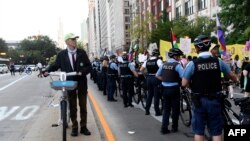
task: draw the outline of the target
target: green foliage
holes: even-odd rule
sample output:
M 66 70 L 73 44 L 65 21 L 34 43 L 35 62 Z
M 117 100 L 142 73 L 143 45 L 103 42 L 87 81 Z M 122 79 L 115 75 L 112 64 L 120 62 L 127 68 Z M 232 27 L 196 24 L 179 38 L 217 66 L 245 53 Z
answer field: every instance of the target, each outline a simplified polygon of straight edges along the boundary
M 19 47 L 15 50 L 11 50 L 11 54 L 10 54 L 13 61 L 17 63 L 32 64 L 36 64 L 39 62 L 43 63 L 41 64 L 45 64 L 47 63 L 46 58 L 49 58 L 55 55 L 59 50 L 56 46 L 55 42 L 51 40 L 48 36 L 31 36 L 26 39 L 22 40 Z
M 4 41 L 1 37 L 0 40 L 0 53 L 4 53 L 8 54 L 8 48 L 6 43 L 5 40 Z
M 171 41 L 171 27 L 173 31 L 177 38 L 177 42 L 179 42 L 179 38 L 188 36 L 193 41 L 194 38 L 201 34 L 205 35 L 210 36 L 211 32 L 215 30 L 215 21 L 212 20 L 207 17 L 199 17 L 193 21 L 188 21 L 186 17 L 181 17 L 177 19 L 176 20 L 163 22 L 164 21 L 159 21 L 157 24 L 157 28 L 152 31 L 150 42 L 156 42 L 157 44 L 157 46 L 159 46 L 159 42 L 160 40 Z
M 149 41 L 151 37 L 151 32 L 149 28 L 149 23 L 152 23 L 150 24 L 155 25 L 156 21 L 151 13 L 146 13 L 144 19 L 141 19 L 140 16 L 136 16 L 132 22 L 129 30 L 130 32 L 131 42 L 135 43 L 135 42 L 139 41 L 139 49 L 140 51 L 142 47 L 144 51 L 144 47 L 148 45 L 149 44 L 148 40 Z
M 228 36 L 227 34 L 226 40 L 226 43 L 229 44 L 240 43 L 244 44 L 246 40 L 250 37 L 246 37 L 248 36 L 244 34 L 244 31 L 249 27 L 250 23 L 250 1 L 248 0 L 221 0 L 220 5 L 222 9 L 220 13 L 218 14 L 222 25 L 223 23 L 225 26 L 226 27 L 231 26 L 229 25 L 233 26 L 233 30 L 232 31 L 228 31 L 230 32 Z

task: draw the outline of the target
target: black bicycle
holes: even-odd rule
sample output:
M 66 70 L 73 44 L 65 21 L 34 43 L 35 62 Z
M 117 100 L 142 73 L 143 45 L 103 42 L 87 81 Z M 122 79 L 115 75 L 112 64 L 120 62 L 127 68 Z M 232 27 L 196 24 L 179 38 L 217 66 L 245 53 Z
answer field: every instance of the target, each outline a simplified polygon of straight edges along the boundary
M 181 89 L 180 100 L 180 117 L 184 125 L 188 127 L 191 125 L 192 114 L 191 109 L 191 90 L 187 88 L 186 88 L 182 90 Z
M 232 111 L 232 105 L 228 99 L 229 89 L 228 91 L 228 86 L 232 85 L 232 82 L 230 81 L 226 81 L 222 82 L 222 90 L 221 97 L 222 103 L 221 101 L 222 105 L 222 110 L 224 121 L 225 124 L 228 125 L 236 125 L 240 124 L 240 120 L 238 112 L 237 114 L 233 109 Z
M 145 76 L 143 74 L 139 74 L 138 76 L 139 77 L 135 79 L 135 85 L 134 83 L 135 88 L 135 92 L 133 96 L 133 99 L 136 104 L 142 103 L 141 104 L 142 106 L 145 110 L 146 105 L 147 95 L 147 89 Z

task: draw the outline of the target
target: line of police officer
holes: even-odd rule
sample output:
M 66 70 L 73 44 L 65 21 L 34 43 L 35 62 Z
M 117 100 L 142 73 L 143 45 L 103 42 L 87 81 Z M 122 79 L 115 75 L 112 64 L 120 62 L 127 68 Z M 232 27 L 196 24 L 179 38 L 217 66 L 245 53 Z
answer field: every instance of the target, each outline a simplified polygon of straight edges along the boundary
M 147 77 L 148 97 L 146 105 L 146 115 L 150 115 L 149 111 L 153 96 L 154 98 L 154 104 L 156 116 L 162 114 L 159 108 L 159 85 L 161 81 L 163 100 L 163 116 L 162 120 L 161 133 L 164 134 L 170 133 L 169 127 L 169 116 L 172 115 L 172 132 L 178 132 L 178 122 L 180 110 L 180 87 L 190 87 L 192 91 L 193 108 L 192 129 L 195 135 L 194 138 L 195 141 L 200 141 L 204 140 L 204 134 L 205 126 L 207 126 L 214 141 L 220 141 L 223 128 L 223 121 L 221 109 L 220 93 L 221 89 L 221 71 L 226 76 L 236 82 L 238 81 L 227 64 L 218 58 L 212 57 L 209 51 L 211 45 L 211 41 L 207 36 L 201 35 L 194 39 L 195 50 L 198 54 L 198 58 L 189 63 L 184 70 L 181 64 L 179 63 L 180 57 L 183 53 L 180 49 L 174 48 L 170 49 L 168 53 L 169 59 L 164 64 L 156 57 L 160 54 L 155 49 L 151 57 L 151 58 L 144 63 L 141 68 L 140 71 L 147 69 Z M 107 73 L 108 77 L 108 100 L 112 100 L 115 89 L 115 79 L 112 77 L 117 75 L 117 71 L 119 70 L 122 85 L 123 95 L 124 93 L 123 99 L 124 107 L 131 106 L 132 108 L 132 96 L 134 92 L 133 87 L 130 86 L 133 84 L 133 76 L 137 77 L 138 75 L 135 70 L 133 63 L 127 61 L 127 54 L 123 54 L 123 58 L 124 62 L 117 64 L 115 62 L 115 56 L 111 56 L 111 61 L 109 65 Z

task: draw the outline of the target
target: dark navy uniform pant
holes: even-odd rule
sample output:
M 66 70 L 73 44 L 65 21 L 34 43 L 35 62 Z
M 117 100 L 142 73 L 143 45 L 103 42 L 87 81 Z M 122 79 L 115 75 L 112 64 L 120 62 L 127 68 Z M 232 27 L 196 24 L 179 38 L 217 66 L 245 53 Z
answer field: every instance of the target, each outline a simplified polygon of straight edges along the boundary
M 148 95 L 146 103 L 146 110 L 149 111 L 149 109 L 150 109 L 153 97 L 154 97 L 154 105 L 155 111 L 156 113 L 160 113 L 159 104 L 160 94 L 159 89 L 160 81 L 154 76 L 156 75 L 150 75 L 148 76 L 147 77 L 147 81 Z
M 178 86 L 174 86 L 170 87 L 163 87 L 163 114 L 162 125 L 162 129 L 168 129 L 169 121 L 169 119 L 171 111 L 172 111 L 172 129 L 178 129 L 178 122 L 180 111 L 180 87 Z

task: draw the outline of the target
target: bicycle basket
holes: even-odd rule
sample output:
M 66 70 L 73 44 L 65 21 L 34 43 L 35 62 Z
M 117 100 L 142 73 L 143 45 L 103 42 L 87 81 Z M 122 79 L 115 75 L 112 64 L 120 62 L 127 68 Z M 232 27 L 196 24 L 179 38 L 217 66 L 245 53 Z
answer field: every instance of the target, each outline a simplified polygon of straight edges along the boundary
M 76 88 L 77 84 L 77 82 L 75 81 L 52 81 L 51 83 L 50 81 L 51 87 L 52 88 L 56 90 L 62 90 L 64 88 L 67 90 L 74 90 Z

